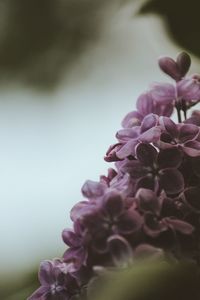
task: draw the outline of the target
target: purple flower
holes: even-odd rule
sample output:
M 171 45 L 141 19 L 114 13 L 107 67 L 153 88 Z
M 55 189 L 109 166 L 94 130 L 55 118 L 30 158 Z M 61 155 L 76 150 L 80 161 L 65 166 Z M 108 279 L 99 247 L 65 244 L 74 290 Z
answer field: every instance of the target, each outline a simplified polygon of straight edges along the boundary
M 153 84 L 147 92 L 139 96 L 136 106 L 138 111 L 143 117 L 143 118 L 152 113 L 158 115 L 169 116 L 172 114 L 173 108 L 170 97 L 167 97 L 167 94 L 165 94 L 165 97 L 159 99 L 155 97 L 154 93 L 155 87 L 156 89 L 156 84 Z
M 98 253 L 103 253 L 108 251 L 108 246 L 107 242 L 108 238 L 114 234 L 125 235 L 133 234 L 134 232 L 138 231 L 141 225 L 141 219 L 139 215 L 132 206 L 127 208 L 125 204 L 126 202 L 120 193 L 115 191 L 111 191 L 105 194 L 102 205 L 99 209 L 91 211 L 84 215 L 80 220 L 86 230 L 91 237 L 92 246 Z
M 91 200 L 92 200 L 96 199 L 100 197 L 104 194 L 107 187 L 107 186 L 106 182 L 97 182 L 89 180 L 87 180 L 83 186 L 82 188 L 82 192 L 83 196 Z
M 180 149 L 189 156 L 193 157 L 200 156 L 200 141 L 197 140 L 200 131 L 198 126 L 191 124 L 180 124 L 176 125 L 172 120 L 166 117 L 162 117 L 161 119 L 160 117 L 160 123 L 162 127 L 163 131 L 163 132 L 160 137 L 160 141 L 156 144 L 162 149 L 173 148 L 178 148 Z
M 55 260 L 53 261 L 46 261 L 42 262 L 40 267 L 39 274 L 39 278 L 41 286 L 33 295 L 28 298 L 28 300 L 70 300 L 74 295 L 78 294 L 79 290 L 78 284 L 75 279 L 67 271 L 67 264 L 65 264 L 66 267 L 63 273 L 63 268 L 64 264 L 59 260 Z
M 194 111 L 191 116 L 187 119 L 187 111 L 200 101 L 200 75 L 185 77 L 191 63 L 189 55 L 181 52 L 176 60 L 166 57 L 160 59 L 159 64 L 161 69 L 176 81 L 172 83 L 154 83 L 147 92 L 141 94 L 137 100 L 136 110 L 126 115 L 122 122 L 123 129 L 119 130 L 116 135 L 118 141 L 108 149 L 105 160 L 109 162 L 115 161 L 116 170 L 109 168 L 107 176 L 100 176 L 99 182 L 87 180 L 81 189 L 84 199 L 73 207 L 70 214 L 74 229 L 65 229 L 62 234 L 63 240 L 68 247 L 61 260 L 46 261 L 41 264 L 39 275 L 41 286 L 28 300 L 69 300 L 88 299 L 87 295 L 94 286 L 95 278 L 97 274 L 116 271 L 120 268 L 125 268 L 134 263 L 136 259 L 147 258 L 153 259 L 170 258 L 177 260 L 186 258 L 195 262 L 199 265 L 200 259 L 199 251 L 200 213 L 200 111 Z M 169 118 L 175 108 L 177 111 L 178 125 Z M 184 115 L 185 120 L 181 122 Z
M 159 103 L 171 103 L 172 106 L 174 106 L 177 95 L 175 85 L 167 83 L 154 83 L 152 86 L 152 90 L 151 92 L 154 99 Z M 161 116 L 162 116 L 162 114 L 158 114 Z M 163 116 L 165 116 L 164 114 Z
M 125 128 L 132 128 L 132 127 L 141 125 L 142 121 L 146 115 L 141 112 L 137 111 L 132 111 L 130 112 L 126 115 L 122 121 L 122 127 Z
M 179 104 L 182 109 L 186 109 L 194 105 L 200 101 L 200 76 L 198 75 L 194 75 L 190 77 L 182 80 L 177 83 L 177 101 L 176 99 L 177 104 L 178 106 Z
M 162 189 L 168 194 L 176 194 L 182 191 L 184 187 L 184 180 L 182 175 L 178 169 L 182 161 L 181 152 L 177 149 L 167 149 L 159 152 L 151 145 L 142 143 L 137 146 L 136 153 L 137 160 L 126 160 L 121 163 L 120 167 L 120 171 L 125 173 L 129 173 L 131 177 L 135 183 L 135 190 L 142 187 L 158 191 Z
M 162 194 L 158 198 L 156 193 L 150 190 L 146 189 L 139 189 L 136 196 L 137 201 L 139 210 L 144 214 L 144 224 L 143 228 L 145 233 L 149 236 L 153 238 L 157 237 L 163 232 L 169 230 L 181 232 L 183 234 L 190 235 L 193 231 L 193 226 L 187 222 L 176 218 L 173 215 L 165 217 L 162 210 L 163 208 L 164 195 Z
M 113 262 L 116 267 L 121 267 L 119 268 L 127 267 L 133 263 L 133 250 L 130 244 L 126 239 L 121 236 L 116 234 L 117 235 L 113 235 L 109 238 L 108 239 L 108 248 L 112 258 Z
M 158 141 L 160 137 L 161 131 L 160 127 L 158 125 L 158 116 L 153 114 L 150 114 L 145 117 L 140 127 L 135 127 L 131 128 L 123 129 L 117 132 L 117 137 L 121 144 L 121 148 L 116 150 L 116 155 L 119 159 L 123 159 L 130 156 L 135 156 L 135 150 L 137 145 L 142 142 L 146 143 L 150 143 Z
M 153 113 L 154 114 L 161 116 L 166 116 L 170 117 L 173 111 L 173 104 L 171 100 L 171 96 L 170 94 L 168 98 L 166 93 L 162 93 L 164 97 L 157 98 L 157 94 L 155 98 L 154 96 L 156 87 L 156 85 L 153 85 L 149 91 L 140 95 L 136 103 L 137 111 L 133 111 L 127 114 L 123 120 L 122 123 L 122 127 L 125 128 L 132 128 L 132 127 L 141 125 L 142 122 L 144 118 L 148 115 Z
M 199 110 L 195 110 L 194 112 L 193 110 L 191 117 L 185 120 L 184 123 L 188 124 L 192 124 L 197 126 L 200 127 L 200 112 Z
M 76 221 L 80 219 L 81 216 L 90 212 L 90 211 L 98 209 L 98 206 L 101 205 L 101 200 L 106 192 L 108 188 L 110 183 L 108 182 L 113 179 L 111 177 L 106 179 L 105 180 L 106 176 L 99 181 L 99 182 L 88 180 L 85 182 L 82 188 L 82 192 L 83 196 L 87 198 L 87 200 L 78 202 L 71 210 L 70 216 L 72 221 L 76 223 Z M 109 176 L 112 174 L 108 175 Z
M 117 191 L 123 196 L 128 196 L 131 190 L 130 183 L 130 178 L 128 174 L 125 176 L 118 174 L 111 169 L 109 169 L 108 176 L 109 177 L 103 176 L 100 177 L 100 182 L 97 182 L 89 180 L 86 181 L 82 188 L 82 192 L 83 196 L 87 197 L 88 199 L 84 201 L 79 202 L 75 204 L 71 211 L 70 215 L 73 222 L 75 222 L 85 215 L 97 210 L 101 208 L 103 200 L 105 194 L 111 191 Z
M 164 103 L 168 103 L 167 109 L 169 106 L 169 112 L 170 110 L 170 105 L 184 111 L 198 103 L 200 100 L 200 79 L 199 75 L 193 75 L 193 76 L 181 80 L 174 85 L 175 84 L 158 83 L 154 84 L 152 90 L 152 95 L 155 100 L 156 101 L 161 104 Z M 163 116 L 167 116 L 167 113 L 160 114 L 158 115 Z
M 193 100 L 200 100 L 200 77 L 197 73 L 197 75 L 192 75 L 191 77 L 181 80 L 177 85 L 178 95 L 181 96 L 184 100 L 188 101 Z
M 108 149 L 105 156 L 104 155 L 104 160 L 108 162 L 120 161 L 121 160 L 117 155 L 118 150 L 119 150 L 123 147 L 123 143 L 118 143 L 111 145 Z
M 192 116 L 200 119 L 200 110 L 196 110 L 192 112 Z
M 110 184 L 117 175 L 117 173 L 114 169 L 110 168 L 109 167 L 107 176 L 102 175 L 101 177 L 100 175 L 100 182 L 103 183 L 104 183 L 108 186 L 110 186 Z
M 87 255 L 87 244 L 85 238 L 84 231 L 79 221 L 74 222 L 74 231 L 67 229 L 63 230 L 62 236 L 64 243 L 70 247 L 65 251 L 65 252 L 63 256 L 65 262 L 69 264 L 70 266 L 70 272 L 74 272 L 78 270 L 84 265 L 86 265 Z

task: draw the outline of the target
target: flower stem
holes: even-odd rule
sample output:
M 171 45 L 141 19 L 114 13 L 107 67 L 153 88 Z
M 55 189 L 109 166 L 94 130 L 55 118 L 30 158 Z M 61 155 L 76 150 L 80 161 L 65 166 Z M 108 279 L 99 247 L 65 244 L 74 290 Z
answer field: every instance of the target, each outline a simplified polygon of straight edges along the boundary
M 186 121 L 187 118 L 187 109 L 183 109 L 185 110 L 183 111 L 184 113 L 184 117 Z
M 178 122 L 181 123 L 182 123 L 181 114 L 181 110 L 178 108 L 176 108 L 177 110 Z

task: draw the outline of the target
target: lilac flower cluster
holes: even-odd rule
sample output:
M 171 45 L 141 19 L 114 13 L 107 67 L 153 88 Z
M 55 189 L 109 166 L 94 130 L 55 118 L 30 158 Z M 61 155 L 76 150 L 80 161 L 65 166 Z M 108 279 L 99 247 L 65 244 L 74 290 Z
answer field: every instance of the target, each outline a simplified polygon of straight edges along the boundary
M 185 77 L 190 67 L 190 58 L 188 54 L 180 53 L 176 60 L 166 57 L 159 59 L 160 68 L 174 80 L 173 84 L 157 83 L 151 86 L 149 90 L 141 95 L 137 101 L 137 110 L 127 114 L 122 122 L 122 129 L 117 132 L 116 137 L 118 141 L 108 149 L 104 160 L 115 163 L 115 169 L 108 169 L 108 176 L 101 176 L 99 182 L 87 181 L 82 188 L 82 194 L 85 199 L 74 206 L 71 211 L 71 219 L 73 223 L 73 229 L 64 229 L 62 236 L 64 242 L 68 247 L 62 258 L 51 261 L 46 261 L 41 264 L 39 275 L 41 286 L 28 300 L 64 300 L 87 299 L 91 281 L 96 276 L 97 270 L 125 267 L 134 262 L 140 256 L 151 256 L 156 257 L 162 255 L 174 260 L 191 260 L 200 265 L 200 110 L 193 111 L 191 115 L 187 117 L 189 109 L 200 101 L 200 75 Z M 173 111 L 177 111 L 178 123 L 173 122 L 171 118 Z

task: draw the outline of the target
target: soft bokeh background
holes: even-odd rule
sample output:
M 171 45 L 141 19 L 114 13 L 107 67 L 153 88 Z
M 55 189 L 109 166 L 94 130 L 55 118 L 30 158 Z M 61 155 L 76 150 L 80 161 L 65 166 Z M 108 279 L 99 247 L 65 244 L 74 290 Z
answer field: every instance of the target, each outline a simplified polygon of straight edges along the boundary
M 1 238 L 0 257 L 0 300 L 23 300 L 35 288 L 36 270 L 41 260 L 62 255 L 65 247 L 61 239 L 62 229 L 70 226 L 69 211 L 76 202 L 82 200 L 80 189 L 86 179 L 97 180 L 100 174 L 105 174 L 109 166 L 103 160 L 103 156 L 109 145 L 115 141 L 114 136 L 124 115 L 134 108 L 137 97 L 153 81 L 168 80 L 157 68 L 157 58 L 164 54 L 176 56 L 177 52 L 185 49 L 191 53 L 193 61 L 192 69 L 195 73 L 200 69 L 199 56 L 200 52 L 199 37 L 200 31 L 197 25 L 195 12 L 198 6 L 198 1 L 193 0 L 193 5 L 180 7 L 180 1 L 171 1 L 112 0 L 108 1 L 98 0 L 0 0 L 0 166 L 0 234 Z M 185 12 L 184 25 L 180 31 L 179 24 Z

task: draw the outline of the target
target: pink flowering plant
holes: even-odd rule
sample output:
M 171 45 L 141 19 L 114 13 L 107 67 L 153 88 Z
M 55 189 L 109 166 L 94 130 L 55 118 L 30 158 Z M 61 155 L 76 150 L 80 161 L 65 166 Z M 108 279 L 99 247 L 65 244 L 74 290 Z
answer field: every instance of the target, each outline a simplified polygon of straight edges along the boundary
M 41 286 L 28 300 L 65 300 L 88 299 L 88 292 L 91 287 L 91 282 L 104 270 L 116 270 L 127 267 L 140 257 L 164 257 L 173 261 L 191 261 L 198 266 L 200 262 L 200 111 L 196 110 L 190 112 L 191 108 L 200 101 L 200 75 L 186 76 L 191 64 L 190 56 L 184 52 L 179 54 L 176 60 L 167 57 L 159 58 L 160 69 L 175 81 L 171 83 L 157 83 L 152 85 L 148 91 L 139 96 L 136 106 L 136 110 L 127 114 L 122 122 L 122 128 L 116 133 L 117 143 L 109 148 L 104 159 L 109 162 L 115 162 L 115 169 L 109 168 L 107 176 L 101 176 L 99 182 L 88 181 L 81 187 L 84 200 L 78 203 L 72 208 L 70 217 L 73 223 L 73 229 L 64 229 L 62 236 L 67 248 L 62 258 L 51 261 L 42 261 L 39 272 L 39 278 Z M 177 123 L 170 117 L 177 111 Z

